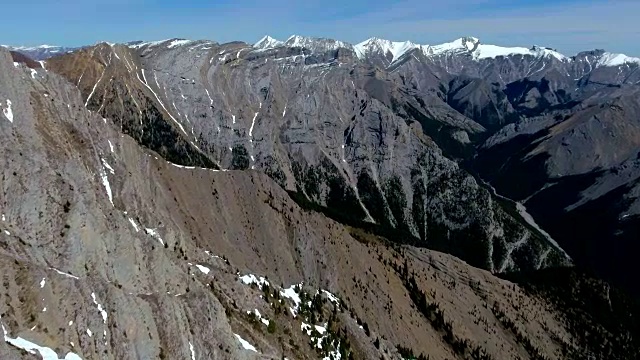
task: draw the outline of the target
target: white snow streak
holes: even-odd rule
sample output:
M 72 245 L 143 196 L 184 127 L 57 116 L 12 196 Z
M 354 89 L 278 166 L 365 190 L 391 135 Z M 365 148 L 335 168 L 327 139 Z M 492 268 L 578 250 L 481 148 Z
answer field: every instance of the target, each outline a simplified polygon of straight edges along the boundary
M 154 95 L 161 106 L 169 116 L 180 128 L 182 132 L 186 135 L 188 135 L 187 134 L 183 127 L 181 123 L 178 122 L 168 110 L 160 99 L 159 97 L 153 89 L 148 85 L 144 69 L 142 69 L 142 73 L 144 80 L 145 81 L 143 81 L 138 78 Z M 157 75 L 156 77 L 156 83 L 157 81 Z
M 102 163 L 104 167 L 108 169 L 112 174 L 115 174 L 115 172 L 113 168 L 108 164 L 104 158 L 101 158 Z
M 103 72 L 98 80 L 94 86 L 85 103 L 85 107 L 87 106 L 89 101 L 93 95 L 96 89 L 98 84 L 99 84 L 103 77 L 106 71 L 106 66 L 105 68 L 103 71 Z
M 40 283 L 40 288 L 44 288 L 44 287 L 46 283 L 46 279 L 44 278 L 43 277 Z
M 328 291 L 326 290 L 322 290 L 322 292 L 326 295 L 329 300 L 330 301 L 335 304 L 338 305 L 340 304 L 340 300 L 339 298 Z
M 113 153 L 114 153 L 114 147 L 111 141 L 109 140 L 107 140 L 110 148 L 110 152 Z
M 236 334 L 234 334 L 241 344 L 242 346 L 245 350 L 249 350 L 254 352 L 258 352 L 256 348 L 248 342 L 241 337 L 240 335 Z
M 41 356 L 42 360 L 83 360 L 78 355 L 72 352 L 68 352 L 63 359 L 59 359 L 57 353 L 53 349 L 46 347 L 40 346 L 30 341 L 20 337 L 14 338 L 8 337 L 8 332 L 3 324 L 0 323 L 2 328 L 4 337 L 4 341 L 17 348 L 22 349 L 31 354 L 36 354 L 36 351 Z
M 56 271 L 58 274 L 63 275 L 67 277 L 75 279 L 79 279 L 79 277 L 72 275 L 68 273 L 66 273 L 55 268 L 49 268 L 52 270 Z
M 160 236 L 156 229 L 150 228 L 144 228 L 145 232 L 155 238 L 163 245 L 164 245 L 164 241 L 163 240 Z
M 255 121 L 259 113 L 257 112 L 256 112 L 253 117 L 251 126 L 249 131 L 250 141 L 251 142 L 253 142 L 252 135 L 253 130 L 255 123 Z
M 128 218 L 128 220 L 134 228 L 136 232 L 139 232 L 139 228 L 138 226 L 132 218 Z
M 207 274 L 210 272 L 210 269 L 204 266 L 197 264 L 195 265 L 202 273 Z
M 114 207 L 112 191 L 110 187 L 110 186 L 106 172 L 102 169 L 100 169 L 100 175 L 103 185 L 104 186 L 108 196 L 110 202 Z
M 12 104 L 11 100 L 7 99 L 6 102 L 6 107 L 3 111 L 4 116 L 11 122 L 13 123 L 13 119 L 14 119 L 12 108 Z
M 189 342 L 190 349 L 191 353 L 191 359 L 194 360 L 195 360 L 195 351 L 193 346 L 191 342 Z
M 209 90 L 205 88 L 205 91 L 210 101 L 210 105 L 213 105 L 213 100 L 210 95 L 208 91 Z
M 93 291 L 91 295 L 93 303 L 97 306 L 99 312 L 100 312 L 103 319 L 103 323 L 106 324 L 107 320 L 107 313 L 100 303 L 98 303 L 94 292 L 93 294 Z

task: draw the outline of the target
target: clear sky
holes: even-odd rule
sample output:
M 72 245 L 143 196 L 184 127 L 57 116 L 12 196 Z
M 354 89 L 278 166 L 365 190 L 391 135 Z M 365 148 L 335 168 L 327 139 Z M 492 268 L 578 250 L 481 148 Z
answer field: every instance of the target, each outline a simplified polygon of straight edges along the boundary
M 293 34 L 327 37 L 355 43 L 373 36 L 397 41 L 408 40 L 423 44 L 437 44 L 467 35 L 478 37 L 483 43 L 507 46 L 530 46 L 535 44 L 555 48 L 569 56 L 583 50 L 600 48 L 633 56 L 640 56 L 640 0 L 304 0 L 188 0 L 178 1 L 156 0 L 18 0 L 1 3 L 0 44 L 29 46 L 42 44 L 75 46 L 95 43 L 99 41 L 125 42 L 135 40 L 155 40 L 169 38 L 206 39 L 222 42 L 237 40 L 253 43 L 266 34 L 283 40 Z

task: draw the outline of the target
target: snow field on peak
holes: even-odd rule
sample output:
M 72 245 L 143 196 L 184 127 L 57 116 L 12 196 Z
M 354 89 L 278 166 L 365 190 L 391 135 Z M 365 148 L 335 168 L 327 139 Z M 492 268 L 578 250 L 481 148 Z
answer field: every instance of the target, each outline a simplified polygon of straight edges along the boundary
M 613 67 L 631 63 L 640 64 L 640 58 L 630 57 L 623 54 L 617 54 L 613 53 L 605 52 L 600 58 L 596 64 L 596 67 L 605 66 Z

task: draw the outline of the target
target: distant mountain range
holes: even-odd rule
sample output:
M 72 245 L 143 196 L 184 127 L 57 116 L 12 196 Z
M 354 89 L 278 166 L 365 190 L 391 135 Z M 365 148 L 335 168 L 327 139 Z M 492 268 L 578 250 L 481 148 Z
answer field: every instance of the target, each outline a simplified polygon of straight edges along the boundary
M 527 55 L 538 56 L 551 56 L 563 61 L 569 61 L 573 58 L 562 54 L 551 48 L 534 45 L 530 47 L 508 47 L 484 44 L 476 37 L 462 37 L 451 42 L 437 45 L 421 45 L 410 41 L 398 42 L 373 37 L 355 45 L 342 41 L 325 38 L 317 38 L 293 35 L 283 42 L 270 36 L 266 35 L 252 46 L 261 49 L 281 47 L 305 47 L 315 52 L 319 52 L 341 48 L 352 49 L 360 59 L 376 57 L 383 57 L 390 64 L 399 59 L 410 51 L 417 50 L 428 56 L 459 54 L 469 54 L 475 59 L 495 58 L 501 56 Z M 31 47 L 2 45 L 12 50 L 22 52 L 35 60 L 41 60 L 64 53 L 76 50 L 82 47 L 70 47 L 46 45 Z M 605 52 L 601 50 L 595 50 L 604 53 L 595 66 L 615 66 L 627 63 L 640 63 L 640 58 L 632 57 L 622 54 Z M 128 45 L 145 44 L 144 40 L 125 43 Z
M 34 60 L 38 61 L 77 50 L 80 47 L 68 47 L 47 45 L 43 45 L 32 47 L 17 46 L 12 46 L 2 45 L 10 50 L 19 52 L 29 57 Z

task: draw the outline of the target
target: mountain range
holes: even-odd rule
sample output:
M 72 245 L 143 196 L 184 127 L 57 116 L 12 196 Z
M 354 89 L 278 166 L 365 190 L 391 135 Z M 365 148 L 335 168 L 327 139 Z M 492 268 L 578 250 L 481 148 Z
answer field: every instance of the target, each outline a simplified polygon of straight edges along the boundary
M 335 40 L 294 36 L 282 42 L 267 36 L 254 44 L 172 39 L 153 42 L 105 43 L 47 54 L 43 48 L 0 50 L 0 100 L 4 166 L 0 254 L 6 287 L 0 294 L 0 314 L 6 344 L 0 343 L 1 358 L 18 358 L 15 348 L 89 358 L 102 354 L 107 358 L 411 358 L 411 354 L 434 358 L 486 359 L 635 358 L 639 355 L 636 301 L 623 293 L 637 294 L 633 248 L 640 226 L 640 104 L 640 59 L 594 50 L 567 57 L 550 48 L 487 46 L 472 36 L 433 46 L 373 38 L 355 45 Z

